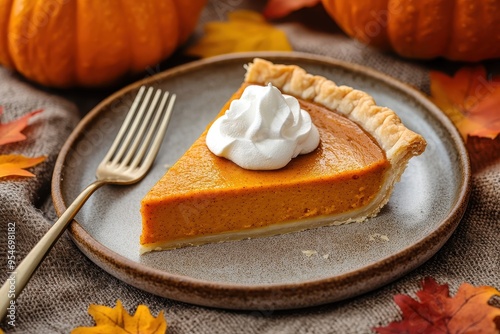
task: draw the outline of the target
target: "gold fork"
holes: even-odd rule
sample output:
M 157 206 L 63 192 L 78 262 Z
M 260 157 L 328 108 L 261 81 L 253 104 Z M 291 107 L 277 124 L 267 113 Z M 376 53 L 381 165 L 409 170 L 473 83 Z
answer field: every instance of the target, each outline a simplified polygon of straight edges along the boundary
M 153 95 L 153 87 L 146 88 L 142 85 L 111 147 L 99 165 L 96 172 L 96 181 L 86 187 L 22 261 L 0 289 L 0 321 L 5 318 L 9 307 L 20 293 L 47 254 L 83 205 L 93 192 L 105 184 L 129 185 L 139 181 L 145 176 L 152 165 L 162 143 L 172 111 L 176 96 L 167 92 L 163 93 L 159 88 Z

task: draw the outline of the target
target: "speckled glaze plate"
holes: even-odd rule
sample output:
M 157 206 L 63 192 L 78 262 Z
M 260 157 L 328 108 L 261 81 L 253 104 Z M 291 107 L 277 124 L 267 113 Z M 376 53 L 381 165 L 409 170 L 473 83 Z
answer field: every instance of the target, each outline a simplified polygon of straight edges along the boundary
M 70 226 L 69 233 L 82 252 L 105 271 L 131 285 L 157 295 L 199 305 L 235 309 L 284 309 L 305 307 L 332 302 L 355 296 L 377 288 L 402 276 L 423 263 L 439 250 L 455 229 L 465 210 L 469 191 L 470 169 L 465 148 L 459 135 L 446 117 L 420 93 L 398 81 L 371 69 L 322 57 L 296 53 L 254 53 L 219 57 L 190 63 L 164 72 L 122 89 L 102 102 L 83 119 L 65 144 L 57 161 L 52 184 L 53 199 L 57 212 L 61 214 L 82 189 L 94 180 L 94 173 L 116 133 L 140 85 L 149 84 L 176 93 L 178 97 L 172 120 L 160 153 L 153 168 L 143 181 L 133 186 L 109 186 L 99 189 L 88 201 Z M 379 104 L 394 109 L 407 126 L 425 137 L 428 143 L 427 150 L 420 156 L 412 159 L 388 204 L 376 218 L 360 223 L 329 227 L 265 238 L 200 246 L 139 255 L 139 238 L 141 231 L 139 204 L 143 196 L 164 173 L 189 147 L 241 83 L 245 72 L 243 66 L 256 56 L 278 63 L 296 64 L 311 72 L 370 93 Z

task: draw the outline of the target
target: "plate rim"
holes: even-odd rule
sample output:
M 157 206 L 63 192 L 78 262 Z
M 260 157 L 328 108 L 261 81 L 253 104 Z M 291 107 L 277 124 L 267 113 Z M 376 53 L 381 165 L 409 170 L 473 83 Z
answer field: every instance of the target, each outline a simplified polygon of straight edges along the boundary
M 77 141 L 86 127 L 97 119 L 102 109 L 123 95 L 145 84 L 153 84 L 171 76 L 177 75 L 216 63 L 244 61 L 255 57 L 279 59 L 289 62 L 296 60 L 309 61 L 342 68 L 381 81 L 395 89 L 403 92 L 422 104 L 447 132 L 458 154 L 457 162 L 462 173 L 461 184 L 454 203 L 438 226 L 421 239 L 396 253 L 361 268 L 335 276 L 292 283 L 276 283 L 252 285 L 209 281 L 171 273 L 150 267 L 127 258 L 104 246 L 87 233 L 77 221 L 73 220 L 68 230 L 70 237 L 77 246 L 88 258 L 105 271 L 132 286 L 163 297 L 199 305 L 229 309 L 292 309 L 323 304 L 341 300 L 373 290 L 391 282 L 426 262 L 431 257 L 444 245 L 458 225 L 466 209 L 471 189 L 471 167 L 465 144 L 460 134 L 450 120 L 421 92 L 406 83 L 372 68 L 324 56 L 298 52 L 244 52 L 246 53 L 228 54 L 189 62 L 129 84 L 107 97 L 83 117 L 62 146 L 56 161 L 53 173 L 51 189 L 53 203 L 58 217 L 67 209 L 62 193 L 62 179 L 66 158 L 71 151 L 73 143 Z M 381 271 L 386 273 L 395 265 L 409 258 L 413 253 L 421 251 L 423 255 L 419 260 L 380 282 L 374 277 L 367 277 L 367 274 Z M 335 297 L 323 293 L 347 284 L 349 282 L 351 292 L 338 293 Z M 277 301 L 276 293 L 293 298 L 287 302 Z M 157 288 L 158 282 L 168 287 L 167 291 Z M 300 294 L 308 294 L 314 297 L 297 298 Z M 221 296 L 215 301 L 214 296 Z

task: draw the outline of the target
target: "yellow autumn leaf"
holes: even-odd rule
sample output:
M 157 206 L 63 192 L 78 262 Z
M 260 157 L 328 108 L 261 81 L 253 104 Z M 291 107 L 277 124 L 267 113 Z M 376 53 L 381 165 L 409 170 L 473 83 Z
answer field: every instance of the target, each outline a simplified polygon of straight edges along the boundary
M 147 306 L 140 304 L 132 317 L 124 308 L 119 299 L 115 308 L 93 304 L 89 305 L 88 313 L 93 317 L 96 324 L 94 327 L 78 327 L 72 330 L 71 334 L 96 334 L 100 333 L 115 334 L 165 334 L 167 329 L 167 324 L 162 310 L 156 318 L 152 316 Z
M 209 57 L 229 53 L 255 51 L 291 51 L 292 49 L 288 41 L 285 33 L 269 24 L 261 14 L 253 11 L 245 10 L 240 10 L 229 13 L 227 22 L 210 22 L 204 25 L 204 36 L 194 45 L 185 52 L 189 55 L 203 57 Z
M 32 177 L 36 175 L 23 169 L 27 168 L 32 167 L 44 161 L 47 158 L 44 156 L 32 158 L 26 157 L 22 155 L 0 155 L 0 178 L 11 176 L 25 176 Z

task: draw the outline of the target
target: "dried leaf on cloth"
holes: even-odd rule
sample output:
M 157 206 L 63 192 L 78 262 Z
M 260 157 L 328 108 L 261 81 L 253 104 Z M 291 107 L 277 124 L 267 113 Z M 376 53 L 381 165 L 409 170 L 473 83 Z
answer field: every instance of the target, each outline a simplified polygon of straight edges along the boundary
M 373 328 L 378 334 L 399 333 L 430 333 L 460 334 L 473 333 L 499 333 L 500 328 L 496 327 L 500 321 L 500 309 L 488 304 L 489 300 L 495 296 L 500 296 L 500 291 L 490 286 L 475 287 L 466 283 L 462 284 L 454 297 L 450 297 L 448 284 L 439 285 L 433 278 L 425 278 L 422 283 L 422 289 L 416 293 L 421 302 L 405 295 L 397 295 L 393 298 L 402 311 L 403 319 L 398 322 L 393 322 L 384 327 Z
M 162 310 L 156 318 L 152 316 L 147 306 L 140 304 L 132 317 L 125 309 L 119 299 L 117 305 L 113 308 L 105 306 L 93 304 L 89 305 L 88 313 L 93 317 L 96 324 L 94 327 L 78 327 L 72 330 L 70 334 L 95 334 L 99 333 L 120 334 L 165 334 L 167 329 L 167 324 Z
M 210 22 L 204 25 L 204 36 L 185 52 L 189 55 L 203 57 L 209 57 L 229 53 L 255 51 L 291 51 L 292 49 L 284 32 L 269 24 L 261 14 L 253 11 L 245 10 L 238 10 L 228 13 L 228 21 L 222 22 Z
M 32 158 L 26 157 L 22 155 L 0 155 L 0 178 L 11 176 L 20 176 L 33 177 L 36 175 L 24 169 L 35 166 L 44 161 L 47 157 L 43 156 Z
M 436 105 L 451 119 L 465 139 L 469 136 L 487 137 L 493 139 L 500 133 L 500 77 L 487 78 L 486 69 L 482 66 L 466 67 L 460 69 L 452 76 L 436 71 L 431 71 L 430 75 L 431 87 L 431 98 Z
M 41 110 L 35 110 L 13 121 L 6 123 L 0 123 L 0 145 L 2 145 L 21 141 L 26 139 L 25 135 L 20 132 L 25 129 L 28 124 L 28 121 L 35 115 L 43 111 Z M 0 117 L 2 114 L 3 110 L 0 106 Z

